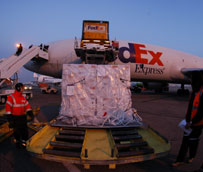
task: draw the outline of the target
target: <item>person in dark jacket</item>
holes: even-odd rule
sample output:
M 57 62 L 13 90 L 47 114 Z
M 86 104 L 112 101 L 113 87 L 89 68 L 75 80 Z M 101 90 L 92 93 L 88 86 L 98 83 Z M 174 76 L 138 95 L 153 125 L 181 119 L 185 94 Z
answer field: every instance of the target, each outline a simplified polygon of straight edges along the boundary
M 20 43 L 21 44 L 17 44 L 17 47 L 16 56 L 19 56 L 23 50 L 22 44 Z
M 177 157 L 176 162 L 175 162 L 171 165 L 175 167 L 184 163 L 188 151 L 189 149 L 189 158 L 188 163 L 192 163 L 196 155 L 199 142 L 199 138 L 202 132 L 203 124 L 203 76 L 202 72 L 196 71 L 192 73 L 192 92 L 189 103 L 188 108 L 185 119 L 186 119 L 186 124 L 185 128 L 187 129 L 191 128 L 192 129 L 190 134 L 184 132 L 184 134 L 178 156 Z

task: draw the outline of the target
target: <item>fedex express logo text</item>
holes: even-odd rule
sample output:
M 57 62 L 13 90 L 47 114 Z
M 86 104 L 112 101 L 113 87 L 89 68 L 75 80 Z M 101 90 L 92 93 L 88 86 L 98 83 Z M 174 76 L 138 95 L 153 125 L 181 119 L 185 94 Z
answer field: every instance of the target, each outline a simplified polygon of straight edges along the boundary
M 152 67 L 145 67 L 144 65 L 140 65 L 136 64 L 135 72 L 138 73 L 144 73 L 145 75 L 150 74 L 163 74 L 165 68 L 161 67 L 163 66 L 164 66 L 163 62 L 161 60 L 162 52 L 156 52 L 149 50 L 145 50 L 146 46 L 142 44 L 130 43 L 128 43 L 129 47 L 130 48 L 125 47 L 121 47 L 119 50 L 119 52 L 118 56 L 121 62 L 126 63 L 136 63 L 152 65 Z M 142 56 L 144 54 L 149 54 L 153 57 L 152 58 L 150 61 Z M 127 51 L 128 51 L 130 55 L 130 57 L 128 58 L 124 56 L 124 52 Z M 156 64 L 161 68 L 154 68 L 153 65 Z
M 91 25 L 86 25 L 85 30 L 86 32 L 90 31 L 91 32 L 105 32 L 105 26 Z

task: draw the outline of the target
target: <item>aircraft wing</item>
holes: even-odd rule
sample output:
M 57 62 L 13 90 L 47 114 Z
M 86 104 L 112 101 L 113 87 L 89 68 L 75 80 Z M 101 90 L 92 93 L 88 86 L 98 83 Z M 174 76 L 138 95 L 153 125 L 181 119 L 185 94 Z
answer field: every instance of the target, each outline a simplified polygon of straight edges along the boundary
M 181 71 L 184 75 L 191 75 L 191 73 L 196 71 L 203 72 L 203 68 L 182 68 Z

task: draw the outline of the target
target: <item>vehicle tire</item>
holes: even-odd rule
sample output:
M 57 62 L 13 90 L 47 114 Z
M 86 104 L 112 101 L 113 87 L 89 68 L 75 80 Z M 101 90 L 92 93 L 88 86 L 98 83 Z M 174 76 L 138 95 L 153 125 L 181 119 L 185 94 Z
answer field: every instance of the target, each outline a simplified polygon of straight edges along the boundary
M 141 89 L 137 89 L 136 92 L 137 93 L 141 93 Z
M 156 90 L 155 88 L 155 93 L 162 93 L 163 89 L 162 91 L 162 88 L 157 88 Z
M 46 91 L 44 90 L 41 91 L 43 92 L 41 93 L 46 94 Z
M 1 97 L 1 103 L 4 104 L 5 104 L 7 99 L 5 98 L 7 97 Z
M 52 89 L 50 93 L 52 94 L 56 94 L 55 93 Z
M 180 96 L 188 96 L 189 94 L 189 90 L 187 89 L 182 90 L 184 89 L 178 89 L 177 94 Z
M 190 93 L 188 89 L 185 90 L 185 94 L 187 97 Z

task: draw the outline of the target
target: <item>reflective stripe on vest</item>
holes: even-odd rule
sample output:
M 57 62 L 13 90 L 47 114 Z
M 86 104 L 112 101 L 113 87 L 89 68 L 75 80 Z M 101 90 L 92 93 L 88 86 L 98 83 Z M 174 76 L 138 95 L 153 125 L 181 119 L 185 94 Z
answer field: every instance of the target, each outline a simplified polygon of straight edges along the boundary
M 11 102 L 7 101 L 6 103 L 10 105 L 11 106 L 13 106 Z
M 198 110 L 200 99 L 203 93 L 203 86 L 198 93 L 196 95 L 194 99 L 193 104 L 191 116 L 191 122 L 192 120 L 196 115 Z M 198 125 L 203 125 L 203 120 L 201 120 L 201 121 L 195 124 L 195 126 Z
M 13 104 L 11 106 L 15 112 L 15 110 L 18 110 L 15 108 L 24 108 L 28 105 L 28 102 L 27 102 L 24 104 L 17 104 L 14 96 L 12 94 L 10 95 L 13 101 Z M 12 113 L 13 115 L 17 115 L 19 113 L 15 114 L 17 113 Z M 24 109 L 23 111 L 21 110 L 23 109 L 19 110 L 23 112 L 24 111 L 25 113 Z M 23 115 L 25 114 L 20 114 Z M 9 103 L 9 105 L 10 105 L 10 104 Z
M 9 95 L 12 97 L 14 104 L 12 106 L 10 102 L 7 104 L 9 104 L 13 107 L 24 107 L 28 105 L 28 102 L 27 102 L 24 104 L 17 104 L 15 99 L 13 95 Z

